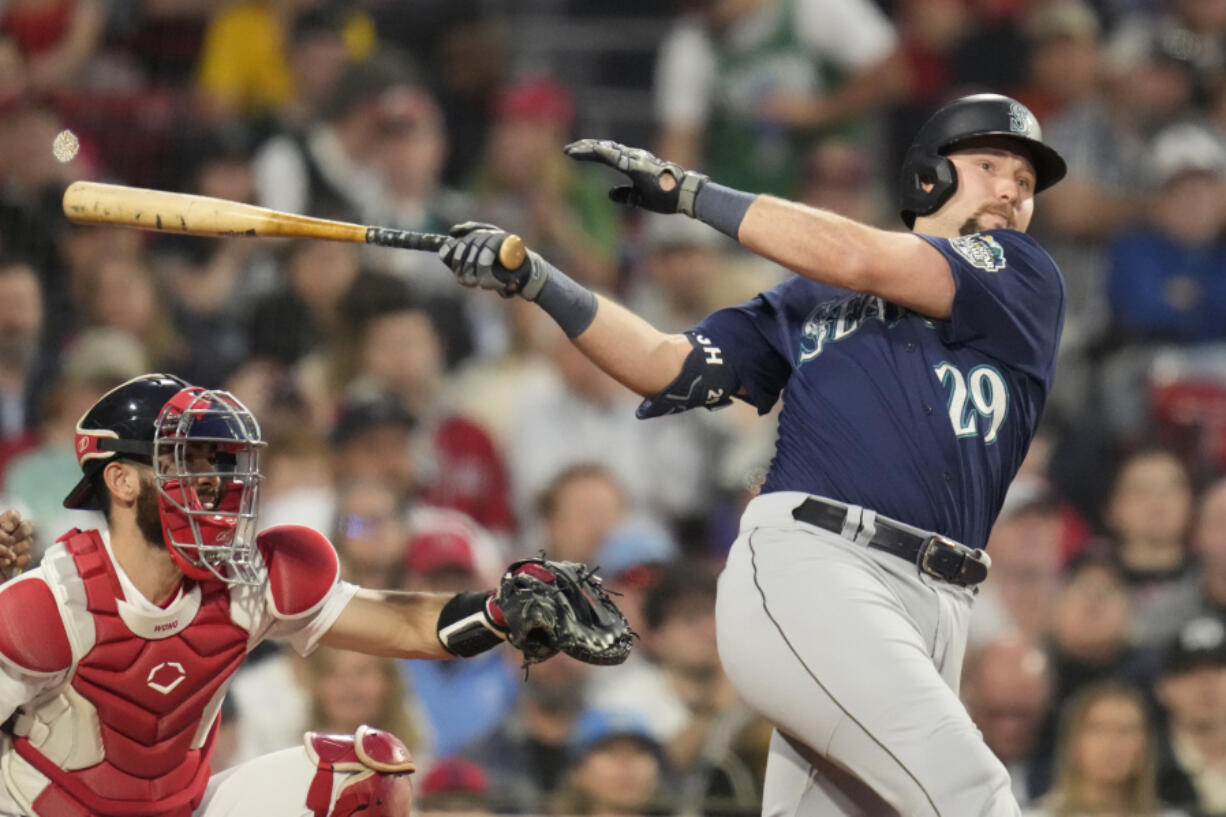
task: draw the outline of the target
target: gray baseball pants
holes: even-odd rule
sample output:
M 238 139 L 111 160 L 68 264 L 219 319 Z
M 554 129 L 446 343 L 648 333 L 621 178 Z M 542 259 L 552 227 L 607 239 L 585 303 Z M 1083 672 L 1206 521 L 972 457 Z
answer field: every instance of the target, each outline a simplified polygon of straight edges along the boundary
M 749 503 L 719 582 L 716 606 L 718 645 L 725 671 L 743 698 L 776 726 L 765 781 L 763 814 L 770 817 L 844 815 L 922 817 L 1017 817 L 1021 810 L 1011 794 L 1008 773 L 987 747 L 957 695 L 973 591 L 929 576 L 902 558 L 865 546 L 875 530 L 875 513 L 852 505 L 842 536 L 792 519 L 791 511 L 808 495 L 781 491 L 760 496 Z

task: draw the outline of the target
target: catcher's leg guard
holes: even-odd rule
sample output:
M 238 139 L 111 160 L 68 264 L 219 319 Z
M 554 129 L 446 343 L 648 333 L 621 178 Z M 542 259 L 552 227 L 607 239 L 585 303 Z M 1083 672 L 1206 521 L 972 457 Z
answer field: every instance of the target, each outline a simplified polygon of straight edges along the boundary
M 349 817 L 360 813 L 361 817 L 409 817 L 412 797 L 410 774 L 416 769 L 409 751 L 399 739 L 389 733 L 363 725 L 352 735 L 327 734 L 308 732 L 305 737 L 306 751 L 319 768 L 309 788 L 306 804 L 315 817 Z

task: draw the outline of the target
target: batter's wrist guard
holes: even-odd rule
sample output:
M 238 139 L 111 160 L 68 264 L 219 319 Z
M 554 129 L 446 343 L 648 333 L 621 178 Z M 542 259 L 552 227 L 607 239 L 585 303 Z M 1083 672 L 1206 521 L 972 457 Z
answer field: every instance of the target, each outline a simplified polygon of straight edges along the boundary
M 448 601 L 440 613 L 437 626 L 437 634 L 440 642 L 447 651 L 459 657 L 471 657 L 493 648 L 506 639 L 506 623 L 494 600 L 494 592 L 461 592 Z
M 734 239 L 738 239 L 740 226 L 749 208 L 756 198 L 755 194 L 747 193 L 712 182 L 702 185 L 695 195 L 692 216 Z
M 545 270 L 542 287 L 535 298 L 537 304 L 558 323 L 568 338 L 573 340 L 590 326 L 596 315 L 598 304 L 595 294 L 541 258 L 540 263 Z

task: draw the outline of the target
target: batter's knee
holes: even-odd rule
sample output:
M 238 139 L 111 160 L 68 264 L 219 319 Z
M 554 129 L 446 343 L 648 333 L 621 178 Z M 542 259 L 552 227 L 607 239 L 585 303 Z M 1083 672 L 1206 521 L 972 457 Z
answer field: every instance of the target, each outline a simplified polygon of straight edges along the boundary
M 315 817 L 409 817 L 412 799 L 411 773 L 416 769 L 409 750 L 398 738 L 384 731 L 361 725 L 354 735 L 327 734 L 310 732 L 305 735 L 306 750 L 318 769 L 308 791 L 306 805 Z

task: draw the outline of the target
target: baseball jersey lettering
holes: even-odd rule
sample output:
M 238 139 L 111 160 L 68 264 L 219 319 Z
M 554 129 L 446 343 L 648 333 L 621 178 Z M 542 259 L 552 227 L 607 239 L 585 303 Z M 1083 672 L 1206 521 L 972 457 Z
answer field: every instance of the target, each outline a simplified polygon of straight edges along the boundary
M 874 296 L 842 292 L 796 276 L 742 305 L 714 312 L 695 329 L 723 349 L 750 403 L 765 413 L 784 394 L 776 452 L 762 491 L 801 491 L 857 505 L 981 549 L 1011 481 L 1022 460 L 1050 389 L 1064 306 L 1064 285 L 1056 265 L 1034 240 L 1018 231 L 1003 230 L 951 239 L 922 236 L 948 259 L 957 289 L 950 319 L 936 322 Z M 947 412 L 930 410 L 944 404 Z

